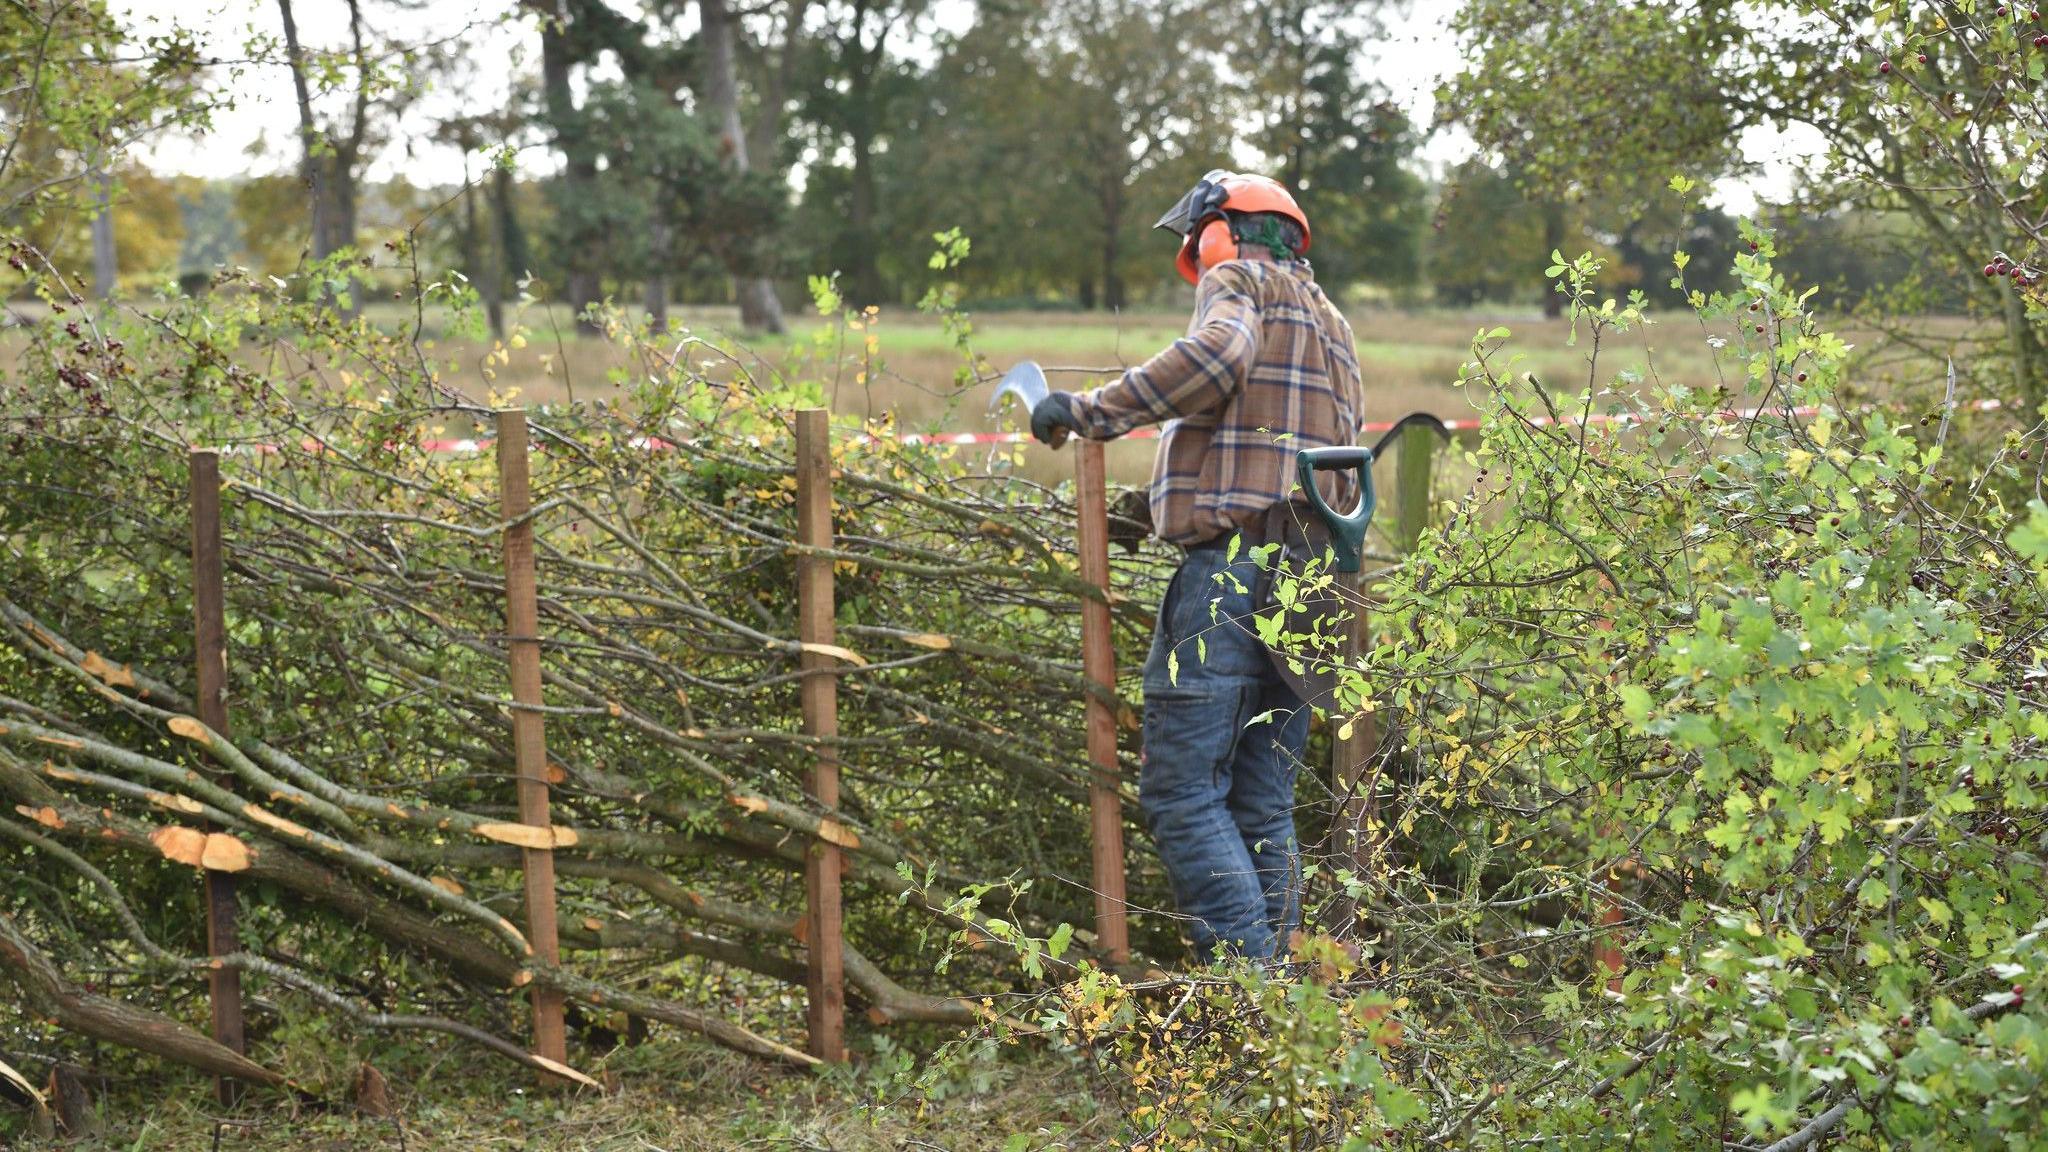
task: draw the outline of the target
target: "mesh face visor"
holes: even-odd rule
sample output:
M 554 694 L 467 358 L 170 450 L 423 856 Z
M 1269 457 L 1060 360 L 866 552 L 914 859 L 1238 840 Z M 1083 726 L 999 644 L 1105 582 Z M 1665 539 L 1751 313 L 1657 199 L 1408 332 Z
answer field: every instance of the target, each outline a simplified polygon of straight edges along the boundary
M 1200 222 L 1221 213 L 1228 192 L 1223 186 L 1223 180 L 1231 174 L 1225 170 L 1214 168 L 1155 223 L 1154 228 L 1169 230 L 1185 239 Z

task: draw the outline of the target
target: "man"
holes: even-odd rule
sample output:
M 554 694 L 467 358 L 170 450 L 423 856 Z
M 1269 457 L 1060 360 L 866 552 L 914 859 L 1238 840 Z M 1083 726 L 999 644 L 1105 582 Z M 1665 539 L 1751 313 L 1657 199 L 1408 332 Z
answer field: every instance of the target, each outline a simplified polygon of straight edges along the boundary
M 1156 533 L 1185 552 L 1163 600 L 1144 676 L 1145 710 L 1140 803 L 1200 955 L 1236 954 L 1260 962 L 1282 958 L 1300 918 L 1294 784 L 1310 721 L 1299 687 L 1249 626 L 1271 578 L 1249 554 L 1262 543 L 1304 548 L 1303 527 L 1316 521 L 1294 500 L 1294 456 L 1302 448 L 1357 442 L 1363 393 L 1350 327 L 1315 283 L 1307 260 L 1309 222 L 1285 188 L 1266 177 L 1215 171 L 1200 182 L 1156 224 L 1182 237 L 1176 266 L 1198 291 L 1188 335 L 1109 385 L 1087 393 L 1052 392 L 1031 412 L 1033 436 L 1052 445 L 1069 432 L 1093 439 L 1113 439 L 1140 425 L 1165 422 L 1149 496 Z M 1338 508 L 1355 501 L 1355 481 L 1332 473 L 1323 494 Z

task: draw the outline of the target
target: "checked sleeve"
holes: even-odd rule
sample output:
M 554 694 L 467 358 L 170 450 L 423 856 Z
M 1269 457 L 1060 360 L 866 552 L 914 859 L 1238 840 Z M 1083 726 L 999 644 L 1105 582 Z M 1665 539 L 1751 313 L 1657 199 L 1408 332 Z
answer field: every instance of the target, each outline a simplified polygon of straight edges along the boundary
M 1243 386 L 1258 353 L 1260 334 L 1260 312 L 1249 285 L 1226 265 L 1204 279 L 1198 324 L 1185 336 L 1139 366 L 1126 371 L 1120 380 L 1093 391 L 1074 395 L 1072 407 L 1085 438 L 1114 439 L 1136 427 L 1220 410 Z

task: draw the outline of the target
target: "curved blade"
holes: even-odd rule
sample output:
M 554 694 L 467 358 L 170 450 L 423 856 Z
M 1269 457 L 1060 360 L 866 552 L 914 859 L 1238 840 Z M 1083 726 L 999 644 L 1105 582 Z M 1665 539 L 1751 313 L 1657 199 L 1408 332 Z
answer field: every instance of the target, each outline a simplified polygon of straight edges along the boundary
M 1400 419 L 1371 447 L 1374 458 L 1384 457 L 1389 449 L 1409 427 L 1416 425 L 1431 427 L 1446 443 L 1452 439 L 1449 429 L 1439 417 L 1427 412 L 1414 412 Z
M 1020 362 L 1006 373 L 991 399 L 988 412 L 991 417 L 998 416 L 1006 397 L 1015 396 L 1024 407 L 1027 421 L 1032 409 L 1049 394 L 1049 386 L 1044 373 L 1036 363 L 1028 360 Z

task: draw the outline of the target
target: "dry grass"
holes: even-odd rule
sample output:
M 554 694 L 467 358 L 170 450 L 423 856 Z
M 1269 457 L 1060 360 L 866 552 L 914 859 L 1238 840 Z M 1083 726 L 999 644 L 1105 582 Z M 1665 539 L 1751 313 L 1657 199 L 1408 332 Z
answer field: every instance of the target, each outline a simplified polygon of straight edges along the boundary
M 864 360 L 862 336 L 806 311 L 791 312 L 792 335 L 781 338 L 744 338 L 731 309 L 678 309 L 667 345 L 714 379 L 731 377 L 736 362 L 759 380 L 782 374 L 821 382 L 835 410 L 868 416 L 892 414 L 901 428 L 920 431 L 990 431 L 1017 426 L 990 418 L 985 411 L 996 375 L 1020 359 L 1034 359 L 1051 368 L 1081 368 L 1106 372 L 1140 362 L 1180 334 L 1186 317 L 1167 313 L 998 313 L 976 319 L 973 341 L 983 375 L 964 389 L 953 382 L 963 360 L 937 322 L 904 309 L 884 313 L 877 328 L 879 363 Z M 1476 332 L 1508 327 L 1515 371 L 1531 371 L 1564 394 L 1653 375 L 1667 383 L 1710 389 L 1722 379 L 1705 332 L 1690 314 L 1666 314 L 1650 327 L 1615 339 L 1602 353 L 1597 380 L 1588 372 L 1587 346 L 1569 347 L 1570 325 L 1526 310 L 1396 311 L 1369 308 L 1351 315 L 1366 384 L 1368 421 L 1391 420 L 1418 410 L 1449 417 L 1470 415 L 1474 404 L 1457 382 Z M 576 336 L 564 310 L 535 306 L 516 318 L 529 337 L 488 380 L 483 367 L 491 342 L 446 337 L 429 316 L 422 339 L 450 382 L 476 398 L 515 396 L 525 404 L 619 399 L 644 368 L 615 343 Z M 1152 441 L 1111 444 L 1107 456 L 1112 482 L 1139 485 L 1150 475 Z M 1011 464 L 1036 480 L 1058 480 L 1072 467 L 1068 460 L 1032 446 Z M 405 330 L 413 314 L 373 305 L 372 320 L 393 330 Z M 1089 372 L 1054 373 L 1055 386 L 1086 387 L 1102 377 Z M 1935 320 L 1923 325 L 1943 336 L 1960 335 L 1962 322 Z M 1907 369 L 1916 376 L 1933 371 L 1917 355 Z M 1848 332 L 1850 340 L 1874 345 L 1875 334 Z M 992 458 L 1007 449 L 966 449 Z M 693 336 L 717 347 L 686 344 Z M 1871 373 L 1880 391 L 1884 373 Z M 0 359 L 10 341 L 0 337 Z
M 780 340 L 743 339 L 727 310 L 689 309 L 676 316 L 675 345 L 692 336 L 718 342 L 761 379 L 780 371 L 821 381 L 835 410 L 868 416 L 893 415 L 901 428 L 923 431 L 988 431 L 1017 427 L 1015 414 L 1000 422 L 985 413 L 996 375 L 1018 360 L 1033 359 L 1049 367 L 1111 371 L 1140 362 L 1181 334 L 1186 317 L 1168 314 L 1003 313 L 977 319 L 972 346 L 983 362 L 983 377 L 963 389 L 953 382 L 963 359 L 934 321 L 912 314 L 885 313 L 878 328 L 880 363 L 864 362 L 861 338 L 813 316 L 792 316 L 797 332 Z M 1502 325 L 1512 330 L 1519 371 L 1532 371 L 1564 392 L 1576 392 L 1588 379 L 1586 348 L 1566 347 L 1570 325 L 1527 312 L 1399 312 L 1371 310 L 1351 316 L 1367 390 L 1367 420 L 1381 421 L 1424 410 L 1447 418 L 1470 415 L 1474 406 L 1457 382 L 1475 333 Z M 599 340 L 576 339 L 537 310 L 523 318 L 532 336 L 488 384 L 478 370 L 489 346 L 465 341 L 439 342 L 434 351 L 459 367 L 448 379 L 479 398 L 494 389 L 502 396 L 514 389 L 524 403 L 617 398 L 624 390 L 618 377 L 635 371 L 618 348 Z M 1674 315 L 1602 352 L 1602 384 L 1624 371 L 1642 371 L 1653 362 L 1665 381 L 1711 388 L 1718 379 L 1705 336 L 1691 317 Z M 1150 475 L 1152 441 L 1111 444 L 1107 460 L 1113 482 L 1138 485 Z M 1026 450 L 1020 467 L 1035 479 L 1056 480 L 1072 465 L 1034 446 Z M 721 355 L 685 348 L 682 353 L 715 378 L 732 373 Z M 1088 372 L 1054 372 L 1055 386 L 1086 387 L 1102 377 Z

